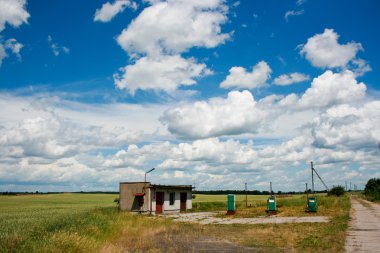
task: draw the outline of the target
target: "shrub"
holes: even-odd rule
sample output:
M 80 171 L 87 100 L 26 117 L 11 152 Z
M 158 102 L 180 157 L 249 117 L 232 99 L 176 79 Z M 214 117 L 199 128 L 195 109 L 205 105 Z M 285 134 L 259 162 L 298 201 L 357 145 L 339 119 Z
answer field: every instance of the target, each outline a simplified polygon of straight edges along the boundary
M 119 198 L 115 198 L 113 202 L 116 203 L 117 207 L 119 207 L 120 202 Z
M 337 186 L 335 187 L 334 187 L 328 192 L 328 196 L 339 196 L 337 197 L 344 195 L 345 191 L 343 187 L 341 186 Z
M 365 187 L 364 193 L 369 200 L 374 201 L 379 201 L 380 199 L 380 178 L 372 178 L 371 180 L 370 178 Z

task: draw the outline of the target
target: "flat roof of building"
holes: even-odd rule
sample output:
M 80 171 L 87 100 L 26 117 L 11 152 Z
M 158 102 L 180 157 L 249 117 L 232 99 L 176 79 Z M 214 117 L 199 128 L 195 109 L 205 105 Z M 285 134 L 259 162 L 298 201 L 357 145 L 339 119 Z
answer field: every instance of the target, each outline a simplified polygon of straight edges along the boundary
M 148 187 L 153 188 L 180 188 L 184 189 L 184 188 L 188 189 L 188 188 L 192 189 L 192 185 L 163 185 L 157 184 L 153 184 Z
M 145 183 L 146 183 L 148 188 L 164 188 L 166 189 L 173 188 L 190 189 L 188 188 L 192 189 L 193 188 L 192 185 L 166 185 L 156 184 L 152 184 L 149 182 L 120 182 L 120 184 L 135 184 L 140 183 L 138 184 Z
M 120 182 L 120 184 L 132 184 L 141 183 L 145 183 L 150 184 L 150 182 Z

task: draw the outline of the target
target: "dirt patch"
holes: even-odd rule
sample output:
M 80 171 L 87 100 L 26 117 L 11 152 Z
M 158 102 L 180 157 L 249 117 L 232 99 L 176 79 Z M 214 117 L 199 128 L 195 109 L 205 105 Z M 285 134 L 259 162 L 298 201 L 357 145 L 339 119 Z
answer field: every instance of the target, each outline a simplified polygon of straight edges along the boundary
M 244 247 L 242 246 L 236 245 L 228 241 L 218 241 L 210 239 L 203 239 L 201 240 L 195 241 L 190 244 L 192 245 L 188 245 L 187 250 L 190 250 L 185 252 L 216 252 L 220 253 L 235 252 L 265 252 L 265 250 L 264 249 L 248 247 Z
M 160 232 L 158 231 L 154 231 L 150 232 L 144 231 L 138 236 L 129 234 L 125 231 L 117 241 L 108 243 L 104 245 L 100 252 L 105 253 L 119 253 L 142 252 L 152 252 L 157 253 L 162 252 L 166 253 L 191 252 L 219 252 L 223 253 L 242 252 L 253 252 L 257 253 L 264 252 L 272 252 L 272 249 L 267 250 L 267 248 L 261 247 L 249 247 L 240 245 L 232 242 L 224 238 L 215 237 L 214 235 L 210 236 L 206 230 L 195 227 L 196 231 L 192 231 L 191 227 L 183 227 L 180 229 L 167 229 Z
M 379 252 L 380 246 L 380 205 L 364 200 L 353 198 L 352 197 L 351 202 L 352 207 L 350 215 L 351 219 L 349 226 L 347 239 L 346 240 L 346 252 Z
M 278 217 L 274 216 L 254 218 L 238 218 L 228 217 L 224 218 L 214 217 L 221 214 L 217 212 L 201 212 L 199 213 L 186 213 L 166 215 L 166 217 L 173 218 L 177 222 L 186 222 L 204 224 L 269 224 L 292 223 L 302 223 L 329 222 L 329 218 L 324 216 L 298 217 Z

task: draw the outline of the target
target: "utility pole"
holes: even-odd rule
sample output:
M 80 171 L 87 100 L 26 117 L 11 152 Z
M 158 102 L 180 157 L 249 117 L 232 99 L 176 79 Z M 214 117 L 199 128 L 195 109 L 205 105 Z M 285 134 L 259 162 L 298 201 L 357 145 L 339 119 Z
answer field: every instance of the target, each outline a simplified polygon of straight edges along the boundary
M 248 208 L 248 204 L 247 195 L 247 183 L 245 183 L 245 188 L 246 202 L 246 208 Z
M 351 190 L 351 183 L 353 182 L 350 182 L 350 192 Z
M 314 194 L 314 182 L 313 177 L 314 171 L 315 173 L 320 180 L 327 190 L 328 192 L 329 190 L 329 188 L 328 187 L 322 179 L 318 173 L 314 168 L 313 166 L 313 162 L 311 161 L 312 176 L 313 192 L 313 196 Z
M 145 196 L 146 186 L 146 180 L 147 174 L 155 170 L 155 168 L 153 168 L 145 172 L 144 183 L 144 185 L 143 192 Z M 152 212 L 152 194 L 151 192 L 149 197 L 150 203 L 149 208 L 150 210 L 150 215 Z
M 272 186 L 272 182 L 270 182 L 270 195 L 273 196 Z
M 312 191 L 314 197 L 314 174 L 313 161 L 311 161 L 311 165 L 312 179 Z
M 144 181 L 146 184 L 146 175 L 156 169 L 154 168 L 150 169 L 149 171 L 145 172 L 145 176 Z
M 348 190 L 347 187 L 347 181 L 345 181 L 345 190 L 347 191 Z

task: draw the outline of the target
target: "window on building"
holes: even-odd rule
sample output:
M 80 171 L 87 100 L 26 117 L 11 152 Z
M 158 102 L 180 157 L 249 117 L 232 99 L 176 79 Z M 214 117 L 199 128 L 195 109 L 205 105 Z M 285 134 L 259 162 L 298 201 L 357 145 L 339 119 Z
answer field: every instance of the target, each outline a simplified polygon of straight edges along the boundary
M 171 192 L 170 195 L 170 200 L 169 198 L 170 204 L 170 205 L 174 205 L 175 199 L 175 192 Z

